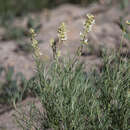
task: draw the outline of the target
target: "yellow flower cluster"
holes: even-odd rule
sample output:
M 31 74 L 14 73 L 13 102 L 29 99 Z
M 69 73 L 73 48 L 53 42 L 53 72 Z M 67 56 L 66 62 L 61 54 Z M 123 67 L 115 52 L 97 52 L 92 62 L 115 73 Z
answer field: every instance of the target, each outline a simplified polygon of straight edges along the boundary
M 92 30 L 93 25 L 95 24 L 95 20 L 93 15 L 89 14 L 87 14 L 87 17 L 84 23 L 83 24 L 83 30 L 84 31 L 80 32 L 80 39 L 82 44 L 88 44 L 88 39 L 86 38 L 88 33 Z
M 38 41 L 34 38 L 36 37 L 36 33 L 35 33 L 34 29 L 30 29 L 31 38 L 32 44 L 32 46 L 34 50 L 34 56 L 39 58 L 42 54 L 40 51 L 40 48 L 38 46 Z
M 61 24 L 58 29 L 57 31 L 58 33 L 58 38 L 59 42 L 58 43 L 53 40 L 55 39 L 51 39 L 50 41 L 50 45 L 52 49 L 53 53 L 53 57 L 54 59 L 58 59 L 61 55 L 61 53 L 60 48 L 62 44 L 60 44 L 67 40 L 67 33 L 65 23 L 64 22 L 62 23 Z
M 84 28 L 86 33 L 90 32 L 92 30 L 92 26 L 95 24 L 95 20 L 93 15 L 89 14 L 87 14 L 87 18 L 84 24 Z
M 54 46 L 54 42 L 55 42 L 53 38 L 50 40 L 50 44 L 52 48 Z
M 58 29 L 58 35 L 59 41 L 63 41 L 62 42 L 67 40 L 67 35 L 65 23 L 62 23 Z
M 53 55 L 54 60 L 56 58 L 56 54 L 57 50 L 55 41 L 53 40 L 55 39 L 51 39 L 50 41 L 50 45 L 52 49 Z
M 59 42 L 57 43 L 53 40 L 55 39 L 51 39 L 50 42 L 51 47 L 53 52 L 53 58 L 56 59 L 60 57 L 61 53 L 60 49 L 61 43 L 62 43 L 67 40 L 67 33 L 65 24 L 63 21 L 59 27 L 57 31 L 58 33 L 58 38 Z M 83 46 L 84 44 L 88 44 L 88 39 L 86 38 L 88 33 L 92 30 L 93 25 L 95 24 L 95 20 L 93 15 L 89 14 L 87 14 L 87 17 L 84 23 L 83 24 L 83 31 L 80 32 L 80 38 L 81 44 L 77 51 L 78 55 L 81 55 L 82 53 Z
M 55 39 L 51 39 L 50 41 L 50 45 L 52 49 L 53 53 L 53 58 L 55 59 L 61 56 L 61 51 L 59 50 L 58 49 L 54 40 Z
M 130 20 L 128 21 L 127 19 L 126 24 L 129 25 L 130 25 Z
M 88 33 L 92 30 L 93 25 L 95 24 L 95 20 L 93 15 L 89 14 L 88 13 L 85 21 L 83 24 L 83 29 L 80 33 L 80 38 L 81 44 L 77 51 L 78 56 L 81 56 L 83 48 L 83 45 L 87 45 L 88 44 L 88 40 L 87 37 Z

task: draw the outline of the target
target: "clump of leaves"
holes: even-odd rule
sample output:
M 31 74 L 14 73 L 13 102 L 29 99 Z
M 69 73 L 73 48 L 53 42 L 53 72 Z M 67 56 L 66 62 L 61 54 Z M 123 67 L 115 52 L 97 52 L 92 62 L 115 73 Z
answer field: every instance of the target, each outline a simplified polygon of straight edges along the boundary
M 1 67 L 0 71 L 1 77 L 5 76 L 4 77 L 2 82 L 0 82 L 0 104 L 8 104 L 12 105 L 13 102 L 16 101 L 14 102 L 20 101 L 27 96 L 27 91 L 25 91 L 26 89 L 26 80 L 23 74 L 21 73 L 16 73 L 15 75 L 14 70 L 14 68 L 12 66 L 8 66 L 8 68 Z
M 30 36 L 29 35 L 28 29 L 30 28 L 34 28 L 36 31 L 37 32 L 39 31 L 42 25 L 40 23 L 39 18 L 33 19 L 32 17 L 28 17 L 28 20 L 26 24 L 26 27 L 24 28 L 20 26 L 17 26 L 13 24 L 14 20 L 15 19 L 6 20 L 5 18 L 5 22 L 1 22 L 1 27 L 2 25 L 5 29 L 5 32 L 2 37 L 2 40 L 6 41 L 9 40 L 19 40 L 23 39 L 22 40 Z

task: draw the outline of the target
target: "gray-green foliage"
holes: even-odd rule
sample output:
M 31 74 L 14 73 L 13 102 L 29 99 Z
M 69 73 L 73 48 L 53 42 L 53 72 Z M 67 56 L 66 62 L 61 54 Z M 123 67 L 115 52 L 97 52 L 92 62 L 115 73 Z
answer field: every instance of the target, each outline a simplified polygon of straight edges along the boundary
M 129 0 L 121 0 L 120 5 L 122 9 L 124 9 L 129 6 Z
M 113 54 L 109 56 L 106 54 L 103 55 L 104 59 L 103 66 L 98 74 L 95 70 L 91 73 L 84 73 L 83 68 L 83 64 L 77 63 L 72 66 L 72 61 L 61 61 L 60 63 L 54 62 L 47 67 L 42 64 L 38 67 L 38 72 L 37 77 L 30 82 L 31 91 L 33 90 L 34 94 L 39 98 L 42 104 L 46 111 L 42 116 L 42 121 L 40 118 L 40 128 L 36 127 L 33 127 L 39 130 L 44 130 L 49 128 L 53 128 L 56 130 L 116 130 L 127 130 L 130 128 L 128 124 L 130 120 L 129 112 L 129 99 L 128 94 L 130 87 L 130 61 L 122 58 L 114 52 Z M 27 130 L 27 125 L 24 125 L 22 129 Z M 19 120 L 20 123 L 23 120 Z M 35 115 L 36 117 L 40 115 Z M 31 120 L 33 121 L 33 116 Z

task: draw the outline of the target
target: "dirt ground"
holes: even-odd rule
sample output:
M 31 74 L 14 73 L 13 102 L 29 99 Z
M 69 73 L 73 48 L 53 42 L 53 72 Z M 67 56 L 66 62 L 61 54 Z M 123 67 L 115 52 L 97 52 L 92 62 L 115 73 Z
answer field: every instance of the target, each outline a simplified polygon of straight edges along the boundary
M 81 29 L 82 29 L 82 24 L 84 20 L 87 13 L 92 13 L 95 17 L 96 23 L 94 27 L 92 33 L 91 31 L 88 37 L 89 41 L 89 45 L 88 46 L 90 49 L 88 53 L 85 49 L 85 54 L 82 58 L 86 66 L 86 71 L 88 71 L 94 66 L 99 67 L 102 63 L 99 54 L 102 47 L 111 48 L 118 48 L 120 45 L 121 37 L 121 33 L 122 33 L 119 25 L 120 17 L 123 17 L 124 21 L 128 19 L 130 19 L 130 8 L 123 10 L 120 9 L 119 5 L 108 6 L 96 4 L 93 4 L 86 8 L 81 8 L 81 7 L 68 4 L 64 5 L 62 5 L 52 10 L 43 10 L 41 13 L 31 14 L 30 15 L 35 18 L 39 17 L 41 26 L 40 32 L 38 35 L 37 39 L 42 40 L 42 44 L 39 44 L 41 51 L 43 54 L 42 58 L 46 60 L 44 61 L 51 59 L 52 55 L 51 49 L 49 43 L 50 39 L 52 38 L 57 39 L 57 28 L 61 22 L 65 22 L 67 26 L 68 32 L 68 40 L 64 45 L 62 49 L 62 54 L 65 55 L 70 55 L 72 56 L 75 52 L 80 43 L 80 38 L 79 34 Z M 22 72 L 26 77 L 28 80 L 35 72 L 35 65 L 31 53 L 28 54 L 23 52 L 18 48 L 17 41 L 13 40 L 5 41 L 0 40 L 0 64 L 6 67 L 6 66 L 11 65 L 9 66 L 14 66 L 16 72 Z M 4 106 L 0 106 L 0 130 L 19 130 L 16 125 L 13 121 L 13 116 L 14 110 L 10 109 L 5 112 L 2 112 L 4 108 Z M 19 25 L 25 27 L 25 26 L 27 22 L 27 17 L 23 17 L 22 19 L 20 18 L 15 20 L 14 24 Z M 130 44 L 127 40 L 123 40 L 125 45 L 123 49 L 128 52 L 130 51 Z M 2 35 L 4 31 L 4 30 L 1 26 L 0 31 L 0 35 Z M 33 99 L 25 99 L 27 100 L 23 102 L 24 103 L 28 102 L 28 100 L 35 100 Z

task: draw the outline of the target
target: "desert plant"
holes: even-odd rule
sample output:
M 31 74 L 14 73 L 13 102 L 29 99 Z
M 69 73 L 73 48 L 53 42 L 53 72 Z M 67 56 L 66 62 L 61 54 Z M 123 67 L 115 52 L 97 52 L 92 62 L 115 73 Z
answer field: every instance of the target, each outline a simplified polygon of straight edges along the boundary
M 31 29 L 32 38 L 32 45 L 34 49 L 34 57 L 36 62 L 37 68 L 37 74 L 35 78 L 29 83 L 29 86 L 34 93 L 39 99 L 45 110 L 43 113 L 37 114 L 31 116 L 31 122 L 26 118 L 22 119 L 17 115 L 16 117 L 19 124 L 23 124 L 22 127 L 25 130 L 31 129 L 42 130 L 52 128 L 55 130 L 127 130 L 130 128 L 129 125 L 130 118 L 129 114 L 129 102 L 130 80 L 130 60 L 120 57 L 119 52 L 112 51 L 110 57 L 105 49 L 103 52 L 103 65 L 100 69 L 100 74 L 95 69 L 90 73 L 84 72 L 84 64 L 78 60 L 82 54 L 82 50 L 83 46 L 88 44 L 86 37 L 87 33 L 91 30 L 91 28 L 94 23 L 94 17 L 91 15 L 87 15 L 83 30 L 80 34 L 81 44 L 77 50 L 76 56 L 74 59 L 68 58 L 61 58 L 60 51 L 55 44 L 54 40 L 51 40 L 51 45 L 54 55 L 54 60 L 48 64 L 44 64 L 40 59 L 40 49 L 35 38 L 35 33 L 33 29 Z M 66 39 L 66 29 L 63 23 L 58 30 L 59 43 L 61 46 Z M 36 123 L 40 120 L 39 128 Z M 35 111 L 38 109 L 33 107 Z M 41 117 L 37 119 L 36 117 Z

